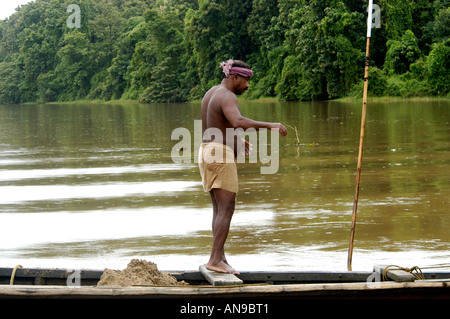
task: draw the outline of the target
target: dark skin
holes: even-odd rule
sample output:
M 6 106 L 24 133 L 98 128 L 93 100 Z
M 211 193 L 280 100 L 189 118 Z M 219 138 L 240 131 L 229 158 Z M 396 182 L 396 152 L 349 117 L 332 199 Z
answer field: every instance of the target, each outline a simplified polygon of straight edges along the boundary
M 253 120 L 242 116 L 236 95 L 243 94 L 249 87 L 249 78 L 235 74 L 223 79 L 221 84 L 210 89 L 203 98 L 201 111 L 202 117 L 203 142 L 211 142 L 215 137 L 205 136 L 205 130 L 209 128 L 218 128 L 222 133 L 223 138 L 222 143 L 227 145 L 233 149 L 236 157 L 237 155 L 237 142 L 235 136 L 227 139 L 226 132 L 226 128 L 241 128 L 245 130 L 252 128 L 256 130 L 265 128 L 279 130 L 280 135 L 284 138 L 287 134 L 287 130 L 285 126 L 280 123 L 262 122 Z M 213 245 L 209 261 L 205 266 L 209 270 L 225 273 L 240 274 L 229 265 L 224 253 L 224 245 L 228 235 L 231 221 L 235 208 L 235 203 L 236 193 L 230 192 L 224 189 L 215 188 L 210 191 L 210 194 L 213 206 L 213 218 L 212 223 Z M 245 141 L 245 152 L 248 153 L 249 144 Z

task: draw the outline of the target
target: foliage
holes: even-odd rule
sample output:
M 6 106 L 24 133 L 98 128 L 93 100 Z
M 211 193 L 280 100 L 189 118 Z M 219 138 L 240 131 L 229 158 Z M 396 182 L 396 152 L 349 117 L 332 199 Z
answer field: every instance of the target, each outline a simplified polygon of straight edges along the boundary
M 358 43 L 357 37 L 354 41 L 349 35 L 357 34 L 355 28 L 359 26 L 362 15 L 350 12 L 341 1 L 331 1 L 327 4 L 323 1 L 309 1 L 310 5 L 306 5 L 306 2 L 290 12 L 292 24 L 286 34 L 285 45 L 289 53 L 284 62 L 281 78 L 275 89 L 284 99 L 299 99 L 303 100 L 336 98 L 347 94 L 352 84 L 357 80 L 358 66 L 355 62 L 362 58 L 361 51 L 355 48 Z M 328 7 L 329 3 L 333 6 Z
M 388 74 L 402 74 L 408 71 L 411 64 L 415 62 L 421 55 L 421 51 L 418 46 L 418 42 L 415 36 L 411 30 L 406 30 L 405 34 L 401 38 L 400 40 L 389 40 L 387 44 L 388 50 L 386 54 L 385 67 Z
M 449 71 L 450 67 L 450 41 L 448 40 L 445 42 L 433 43 L 432 49 L 427 59 L 429 79 L 432 87 L 433 93 L 438 94 L 448 94 L 450 87 L 450 75 Z
M 246 60 L 256 72 L 250 89 L 245 95 L 250 98 L 277 97 L 286 100 L 330 99 L 362 94 L 367 2 L 347 0 L 69 0 L 37 0 L 21 7 L 7 19 L 0 21 L 0 103 L 67 101 L 86 99 L 134 99 L 144 103 L 184 101 L 201 98 L 205 91 L 221 81 L 220 62 L 230 58 Z M 369 85 L 369 93 L 375 95 L 415 96 L 420 95 L 448 95 L 450 90 L 449 69 L 450 54 L 449 29 L 450 10 L 448 0 L 377 0 L 381 9 L 382 27 L 372 31 Z M 71 13 L 66 11 L 69 4 L 78 4 L 81 10 L 81 28 L 68 28 L 66 21 Z

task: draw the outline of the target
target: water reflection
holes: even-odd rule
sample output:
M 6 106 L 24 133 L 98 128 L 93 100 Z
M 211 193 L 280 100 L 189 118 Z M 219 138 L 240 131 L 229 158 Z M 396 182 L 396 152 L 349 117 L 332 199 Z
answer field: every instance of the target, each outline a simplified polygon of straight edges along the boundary
M 102 174 L 116 175 L 128 173 L 143 173 L 176 170 L 184 169 L 183 165 L 171 164 L 173 165 L 165 164 L 156 164 L 152 165 L 136 165 L 117 167 L 102 167 L 80 168 L 62 168 L 48 169 L 8 170 L 0 170 L 0 181 L 9 181 L 33 179 L 39 179 L 53 177 L 84 176 L 89 175 L 104 175 Z
M 124 268 L 131 258 L 142 258 L 157 262 L 161 269 L 195 269 L 207 259 L 211 246 L 210 224 L 211 212 L 209 195 L 203 193 L 196 164 L 174 164 L 169 155 L 176 142 L 171 140 L 171 132 L 179 126 L 194 131 L 194 121 L 200 117 L 198 104 L 130 105 L 56 105 L 0 106 L 0 222 L 4 229 L 0 234 L 0 266 L 47 266 L 96 268 L 113 267 Z M 240 191 L 237 198 L 237 208 L 227 248 L 234 266 L 244 270 L 269 270 L 304 269 L 345 270 L 353 196 L 360 121 L 360 103 L 263 103 L 251 102 L 240 105 L 244 115 L 261 120 L 281 121 L 298 130 L 298 142 L 292 128 L 288 137 L 280 141 L 280 164 L 277 174 L 260 175 L 260 163 L 239 163 Z M 373 264 L 401 264 L 407 266 L 448 262 L 450 258 L 450 216 L 448 212 L 450 192 L 449 119 L 449 102 L 393 103 L 369 103 L 360 197 L 353 263 L 353 269 L 371 270 Z

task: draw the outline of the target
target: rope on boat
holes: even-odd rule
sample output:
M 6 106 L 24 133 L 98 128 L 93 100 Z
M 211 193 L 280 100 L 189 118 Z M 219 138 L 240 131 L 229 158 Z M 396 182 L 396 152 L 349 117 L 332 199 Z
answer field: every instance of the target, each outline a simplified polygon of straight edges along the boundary
M 383 272 L 383 281 L 388 281 L 387 272 L 390 270 L 402 270 L 410 273 L 414 275 L 414 277 L 418 280 L 423 280 L 425 279 L 421 269 L 417 266 L 411 267 L 413 268 L 402 267 L 395 265 L 390 265 L 385 268 Z
M 11 275 L 10 284 L 11 285 L 13 285 L 16 272 L 18 268 L 22 268 L 22 266 L 20 265 L 16 265 L 13 270 Z
M 438 264 L 430 266 L 424 267 L 420 267 L 423 269 L 429 269 L 446 268 L 450 268 L 450 263 L 445 263 L 441 264 Z
M 417 280 L 425 280 L 425 278 L 423 274 L 422 269 L 429 269 L 446 268 L 450 268 L 450 264 L 438 264 L 433 266 L 421 267 L 415 266 L 410 268 L 397 266 L 398 265 L 391 265 L 386 267 L 383 272 L 383 281 L 388 281 L 387 272 L 390 270 L 402 270 L 411 273 L 416 279 Z

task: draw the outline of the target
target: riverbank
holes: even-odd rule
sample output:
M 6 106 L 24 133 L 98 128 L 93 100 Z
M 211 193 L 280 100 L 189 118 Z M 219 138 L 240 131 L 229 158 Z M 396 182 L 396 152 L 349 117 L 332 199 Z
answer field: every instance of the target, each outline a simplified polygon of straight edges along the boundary
M 24 105 L 45 104 L 51 105 L 70 104 L 145 104 L 135 100 L 120 99 L 116 100 L 100 100 L 86 100 L 64 101 L 42 102 L 31 102 L 23 103 Z M 410 101 L 415 102 L 446 101 L 450 101 L 450 97 L 424 96 L 426 97 L 397 97 L 393 96 L 373 97 L 368 96 L 368 102 L 391 102 Z M 300 102 L 298 101 L 285 101 L 277 97 L 267 97 L 255 99 L 250 99 L 243 97 L 238 97 L 238 102 L 253 103 L 268 103 L 291 102 Z M 340 99 L 327 100 L 324 102 L 334 102 L 351 103 L 362 102 L 362 97 L 345 97 Z M 181 103 L 201 103 L 201 100 L 191 100 L 184 102 L 178 102 Z
M 422 102 L 439 101 L 450 101 L 450 97 L 438 97 L 434 96 L 424 97 L 396 97 L 392 96 L 376 97 L 372 97 L 368 96 L 368 102 L 372 101 L 375 102 L 399 102 L 406 101 L 419 102 L 424 101 Z M 360 97 L 347 97 L 338 99 L 332 100 L 329 101 L 331 102 L 362 102 L 362 98 Z

